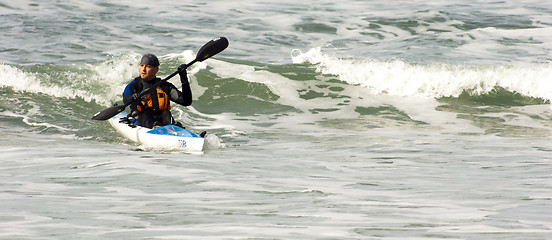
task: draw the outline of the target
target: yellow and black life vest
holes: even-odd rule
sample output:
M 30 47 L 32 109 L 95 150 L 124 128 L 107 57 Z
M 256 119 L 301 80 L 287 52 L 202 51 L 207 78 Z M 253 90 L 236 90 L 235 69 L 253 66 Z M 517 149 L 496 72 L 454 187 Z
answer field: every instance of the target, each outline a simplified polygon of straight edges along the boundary
M 145 111 L 146 109 L 150 109 L 154 111 L 161 111 L 170 110 L 170 98 L 168 94 L 158 87 L 156 90 L 152 95 L 152 93 L 148 93 L 143 96 L 141 102 L 137 106 L 137 110 L 141 112 Z

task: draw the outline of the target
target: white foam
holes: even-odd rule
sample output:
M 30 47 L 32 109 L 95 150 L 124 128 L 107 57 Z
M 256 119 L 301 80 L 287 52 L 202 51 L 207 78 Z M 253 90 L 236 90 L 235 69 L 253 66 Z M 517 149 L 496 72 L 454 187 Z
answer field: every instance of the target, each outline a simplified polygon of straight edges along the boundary
M 0 63 L 0 87 L 10 87 L 16 91 L 28 92 L 37 93 L 41 93 L 49 95 L 56 97 L 73 98 L 79 96 L 89 101 L 93 98 L 95 98 L 94 96 L 89 94 L 88 92 L 68 87 L 62 87 L 52 84 L 48 84 L 43 82 L 38 78 L 37 74 L 30 73 L 26 73 L 19 69 L 5 64 Z
M 314 48 L 303 54 L 300 50 L 293 50 L 291 55 L 294 63 L 306 63 L 315 64 L 319 73 L 333 75 L 345 82 L 362 86 L 369 90 L 371 94 L 387 94 L 399 96 L 417 96 L 430 98 L 449 97 L 457 97 L 465 90 L 480 94 L 487 93 L 497 86 L 504 88 L 509 91 L 515 92 L 535 98 L 552 99 L 552 85 L 548 84 L 549 77 L 552 73 L 552 66 L 548 64 L 539 65 L 535 64 L 529 65 L 476 66 L 441 64 L 419 65 L 397 60 L 393 61 L 379 61 L 367 59 L 341 59 L 323 54 L 320 48 Z

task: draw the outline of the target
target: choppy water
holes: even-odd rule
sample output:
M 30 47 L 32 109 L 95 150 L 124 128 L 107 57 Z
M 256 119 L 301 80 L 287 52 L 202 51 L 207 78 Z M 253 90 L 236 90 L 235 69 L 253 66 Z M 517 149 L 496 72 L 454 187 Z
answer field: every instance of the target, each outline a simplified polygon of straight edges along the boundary
M 552 87 L 551 80 L 552 4 L 545 1 L 282 1 L 269 3 L 261 1 L 194 1 L 183 3 L 171 1 L 0 1 L 0 130 L 0 239 L 552 239 Z M 195 103 L 190 107 L 173 106 L 173 114 L 193 131 L 208 131 L 208 149 L 202 156 L 144 149 L 118 136 L 107 123 L 90 120 L 90 116 L 120 100 L 123 87 L 138 74 L 138 60 L 143 53 L 156 53 L 161 59 L 160 77 L 171 74 L 177 66 L 192 60 L 196 51 L 209 39 L 223 35 L 231 41 L 228 50 L 189 69 Z

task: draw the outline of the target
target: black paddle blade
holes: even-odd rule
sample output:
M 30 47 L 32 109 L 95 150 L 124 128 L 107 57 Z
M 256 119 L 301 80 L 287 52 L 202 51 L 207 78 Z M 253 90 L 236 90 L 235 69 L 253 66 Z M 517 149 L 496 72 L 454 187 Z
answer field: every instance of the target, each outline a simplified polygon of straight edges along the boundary
M 122 106 L 115 106 L 107 108 L 99 112 L 90 119 L 94 120 L 106 120 L 111 118 L 124 110 L 126 106 L 124 105 L 120 105 Z
M 200 62 L 210 57 L 219 53 L 228 47 L 229 43 L 226 37 L 220 37 L 212 40 L 205 44 L 198 52 L 195 60 Z

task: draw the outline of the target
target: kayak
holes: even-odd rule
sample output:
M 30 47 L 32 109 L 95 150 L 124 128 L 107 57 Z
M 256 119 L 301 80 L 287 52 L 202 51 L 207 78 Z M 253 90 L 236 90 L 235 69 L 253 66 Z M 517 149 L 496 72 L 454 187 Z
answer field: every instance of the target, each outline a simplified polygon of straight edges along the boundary
M 192 132 L 180 127 L 173 125 L 167 125 L 151 129 L 140 126 L 135 126 L 127 117 L 128 113 L 124 112 L 120 112 L 120 113 L 107 120 L 114 127 L 117 132 L 126 138 L 138 143 L 147 148 L 152 148 L 157 150 L 180 151 L 192 153 L 202 153 L 204 146 L 204 138 Z

